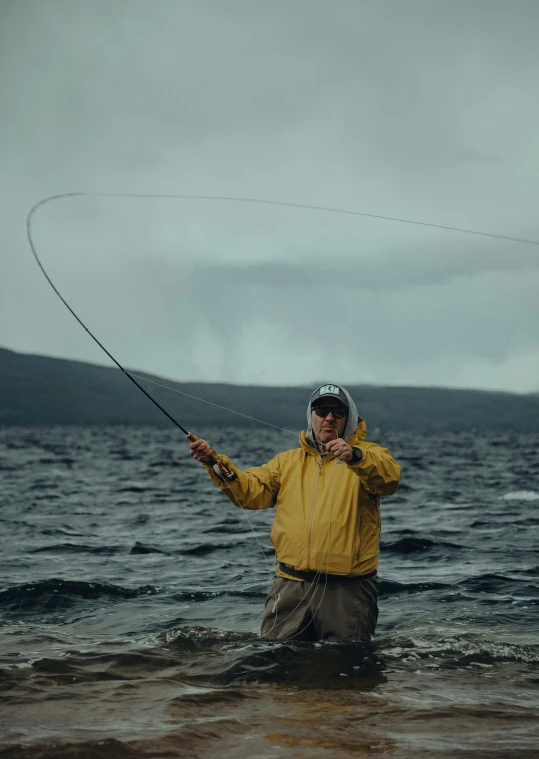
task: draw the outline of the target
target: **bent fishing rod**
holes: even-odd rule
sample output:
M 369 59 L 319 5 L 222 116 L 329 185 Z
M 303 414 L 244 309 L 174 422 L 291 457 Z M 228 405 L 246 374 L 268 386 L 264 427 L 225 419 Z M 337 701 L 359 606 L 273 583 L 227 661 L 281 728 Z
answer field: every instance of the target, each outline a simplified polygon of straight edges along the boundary
M 27 235 L 32 254 L 41 271 L 52 289 L 72 315 L 91 338 L 133 384 L 192 442 L 199 439 L 188 431 L 149 393 L 137 381 L 134 377 L 107 349 L 83 322 L 59 291 L 45 269 L 36 251 L 32 236 L 32 219 L 38 208 L 50 202 L 70 197 L 147 198 L 194 200 L 259 204 L 313 210 L 323 212 L 344 214 L 427 227 L 487 237 L 524 244 L 539 246 L 538 241 L 490 233 L 407 219 L 386 216 L 351 210 L 265 199 L 218 196 L 175 194 L 117 193 L 102 193 L 70 192 L 47 197 L 37 202 L 28 212 L 26 224 Z M 236 480 L 236 475 L 227 468 L 213 453 L 209 463 L 218 475 L 228 481 Z
M 61 195 L 45 199 L 34 206 L 29 213 L 27 219 L 27 234 L 32 253 L 40 269 L 48 282 L 58 297 L 77 321 L 94 341 L 134 385 L 178 428 L 183 432 L 190 441 L 194 442 L 198 439 L 195 435 L 189 432 L 150 394 L 144 389 L 130 373 L 107 349 L 83 322 L 59 291 L 45 269 L 36 251 L 33 241 L 31 231 L 31 225 L 32 215 L 38 207 L 48 201 L 65 196 Z M 236 480 L 236 475 L 232 472 L 213 454 L 210 458 L 209 463 L 219 476 L 228 481 Z

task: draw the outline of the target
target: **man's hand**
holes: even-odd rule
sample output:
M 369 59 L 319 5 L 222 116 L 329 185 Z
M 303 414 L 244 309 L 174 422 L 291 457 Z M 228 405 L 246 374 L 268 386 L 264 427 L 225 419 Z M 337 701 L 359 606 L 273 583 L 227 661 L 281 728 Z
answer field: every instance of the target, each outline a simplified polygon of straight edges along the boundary
M 200 438 L 195 438 L 190 445 L 190 455 L 198 461 L 204 464 L 209 464 L 214 456 L 214 451 L 206 441 Z
M 325 445 L 326 451 L 333 454 L 338 459 L 347 463 L 351 462 L 353 458 L 353 452 L 352 447 L 345 442 L 342 438 L 338 438 L 329 442 Z

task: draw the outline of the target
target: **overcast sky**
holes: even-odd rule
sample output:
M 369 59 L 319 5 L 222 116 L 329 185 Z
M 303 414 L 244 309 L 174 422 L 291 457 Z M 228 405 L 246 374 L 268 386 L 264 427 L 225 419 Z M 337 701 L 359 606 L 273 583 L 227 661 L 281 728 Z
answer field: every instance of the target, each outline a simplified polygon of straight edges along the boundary
M 271 0 L 114 0 L 0 0 L 0 345 L 14 350 L 109 363 L 53 293 L 31 256 L 25 229 L 27 211 L 41 198 L 63 192 L 189 194 L 251 197 L 348 209 L 539 240 L 539 3 L 535 0 Z M 122 364 L 175 379 L 295 385 L 318 382 L 436 385 L 522 391 L 539 391 L 539 247 L 390 222 L 301 209 L 228 202 L 84 197 L 56 201 L 37 210 L 33 230 L 37 251 L 65 298 Z

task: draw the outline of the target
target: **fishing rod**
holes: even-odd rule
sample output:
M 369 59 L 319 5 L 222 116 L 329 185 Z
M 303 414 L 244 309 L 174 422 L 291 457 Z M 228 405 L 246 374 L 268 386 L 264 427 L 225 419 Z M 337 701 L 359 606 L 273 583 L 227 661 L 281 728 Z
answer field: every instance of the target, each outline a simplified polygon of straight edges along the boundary
M 45 269 L 36 251 L 32 236 L 32 219 L 38 208 L 50 202 L 70 197 L 106 197 L 180 199 L 185 200 L 206 200 L 223 202 L 248 203 L 288 207 L 357 216 L 439 229 L 492 238 L 524 244 L 539 246 L 539 241 L 520 238 L 420 221 L 387 216 L 358 211 L 328 207 L 265 199 L 236 197 L 178 194 L 110 193 L 69 192 L 46 197 L 35 204 L 28 212 L 26 226 L 28 241 L 35 260 L 52 289 L 72 315 L 94 341 L 133 384 L 178 428 L 193 442 L 200 438 L 189 432 L 149 393 L 139 383 L 135 378 L 106 348 L 83 322 L 59 291 Z M 216 456 L 214 451 L 209 462 L 217 475 L 228 481 L 236 480 L 236 475 L 227 468 Z
M 83 322 L 74 310 L 63 297 L 46 271 L 35 249 L 31 232 L 31 225 L 32 215 L 39 206 L 50 200 L 65 197 L 65 194 L 48 198 L 37 203 L 30 211 L 27 218 L 27 234 L 32 253 L 38 265 L 46 279 L 58 297 L 87 333 L 132 383 L 178 428 L 182 431 L 192 443 L 199 439 L 193 434 L 187 431 L 153 396 L 149 394 L 108 350 Z M 236 475 L 227 468 L 216 456 L 214 451 L 210 458 L 209 463 L 219 476 L 228 481 L 236 480 Z

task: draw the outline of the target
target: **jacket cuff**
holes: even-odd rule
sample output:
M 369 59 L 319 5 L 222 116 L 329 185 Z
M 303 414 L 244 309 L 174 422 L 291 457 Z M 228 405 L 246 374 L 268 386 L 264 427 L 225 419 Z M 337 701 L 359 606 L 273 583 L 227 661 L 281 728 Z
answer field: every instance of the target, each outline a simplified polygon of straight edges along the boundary
M 352 446 L 353 456 L 352 461 L 348 463 L 348 466 L 355 466 L 361 463 L 363 459 L 363 452 L 359 446 Z

